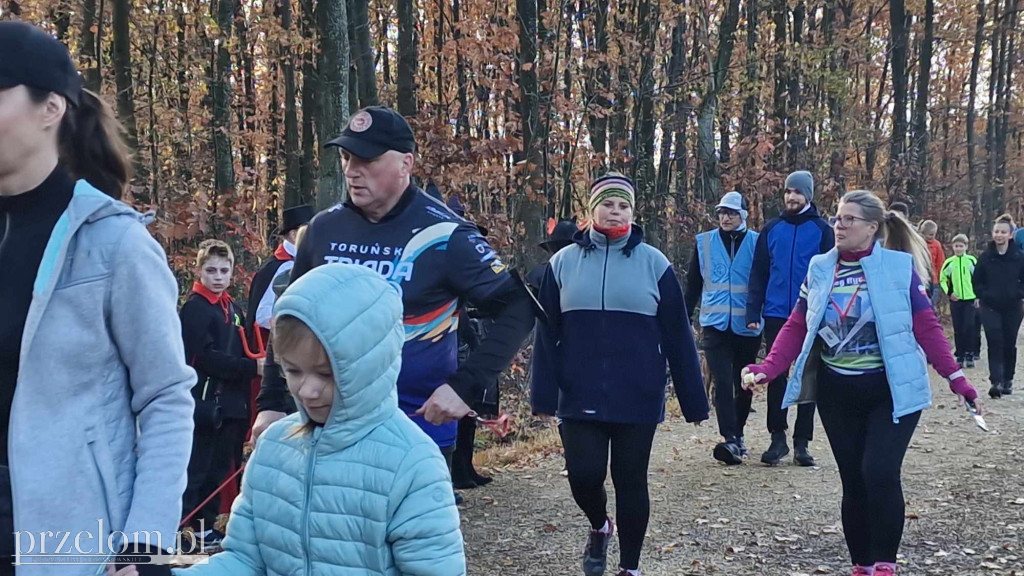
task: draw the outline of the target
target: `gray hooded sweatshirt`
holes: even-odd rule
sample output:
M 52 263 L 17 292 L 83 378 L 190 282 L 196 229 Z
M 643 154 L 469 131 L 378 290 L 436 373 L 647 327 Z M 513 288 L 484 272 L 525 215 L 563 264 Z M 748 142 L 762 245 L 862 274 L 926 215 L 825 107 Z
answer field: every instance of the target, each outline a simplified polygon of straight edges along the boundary
M 9 427 L 9 451 L 16 544 L 19 553 L 70 556 L 107 553 L 107 542 L 136 541 L 166 548 L 174 546 L 191 447 L 194 371 L 186 364 L 176 307 L 179 292 L 163 251 L 144 226 L 152 219 L 103 194 L 84 181 L 77 182 L 71 202 L 53 229 L 37 273 L 23 337 L 19 371 Z M 18 576 L 96 574 L 103 566 L 79 564 L 62 566 L 29 564 L 40 559 L 22 556 Z

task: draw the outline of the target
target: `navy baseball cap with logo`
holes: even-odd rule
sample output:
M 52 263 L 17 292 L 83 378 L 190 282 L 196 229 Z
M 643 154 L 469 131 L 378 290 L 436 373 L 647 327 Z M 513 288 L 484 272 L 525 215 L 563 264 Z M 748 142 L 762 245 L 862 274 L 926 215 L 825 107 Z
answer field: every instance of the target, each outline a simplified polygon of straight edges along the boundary
M 82 81 L 66 47 L 56 39 L 37 27 L 22 22 L 12 21 L 2 21 L 0 27 L 0 89 L 12 88 L 21 85 L 62 95 L 75 107 L 79 104 L 82 91 Z
M 363 109 L 352 115 L 347 126 L 340 136 L 328 142 L 324 147 L 339 147 L 360 158 L 367 159 L 374 159 L 387 152 L 392 150 L 404 153 L 411 153 L 415 151 L 415 143 L 412 129 L 403 116 L 390 108 L 379 106 L 372 106 Z

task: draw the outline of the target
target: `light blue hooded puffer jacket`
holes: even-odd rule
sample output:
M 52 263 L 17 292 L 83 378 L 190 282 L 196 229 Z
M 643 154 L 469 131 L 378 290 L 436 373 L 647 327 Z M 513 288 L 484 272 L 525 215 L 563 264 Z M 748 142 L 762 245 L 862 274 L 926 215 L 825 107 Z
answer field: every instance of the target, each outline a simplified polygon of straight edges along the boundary
M 433 441 L 398 409 L 396 384 L 401 365 L 403 307 L 398 289 L 367 268 L 333 263 L 314 269 L 288 288 L 275 305 L 275 318 L 292 315 L 310 327 L 326 350 L 337 382 L 333 405 L 326 424 L 309 432 L 294 433 L 309 420 L 302 410 L 272 425 L 260 439 L 244 476 L 242 492 L 233 505 L 223 552 L 212 557 L 209 563 L 184 571 L 184 576 L 213 575 L 460 576 L 466 574 L 462 535 L 446 463 Z

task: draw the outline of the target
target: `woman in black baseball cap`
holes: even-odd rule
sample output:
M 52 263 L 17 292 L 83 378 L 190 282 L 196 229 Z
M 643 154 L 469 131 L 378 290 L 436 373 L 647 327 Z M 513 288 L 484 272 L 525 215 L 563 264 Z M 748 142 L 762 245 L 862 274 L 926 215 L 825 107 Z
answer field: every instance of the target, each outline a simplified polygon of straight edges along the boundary
M 130 154 L 121 137 L 123 130 L 108 105 L 94 93 L 85 89 L 65 46 L 36 27 L 20 22 L 0 22 L 0 81 L 0 179 L 12 182 L 12 172 L 25 174 L 21 177 L 31 180 L 31 173 L 44 169 L 54 155 L 72 176 L 85 180 L 112 197 L 121 198 L 131 176 Z
M 194 371 L 186 364 L 176 308 L 178 289 L 164 252 L 144 227 L 151 219 L 117 200 L 128 184 L 130 161 L 112 112 L 95 94 L 84 90 L 66 47 L 40 29 L 21 22 L 0 22 L 0 271 L 0 487 L 0 576 L 9 572 L 16 543 L 20 554 L 33 554 L 24 539 L 13 541 L 13 531 L 90 534 L 91 544 L 63 549 L 57 553 L 107 555 L 120 544 L 136 544 L 132 551 L 147 555 L 163 552 L 174 545 L 191 445 Z M 54 570 L 22 558 L 18 576 L 46 575 Z M 68 564 L 60 572 L 68 576 L 95 574 L 96 566 Z M 139 574 L 171 574 L 166 564 L 139 566 Z

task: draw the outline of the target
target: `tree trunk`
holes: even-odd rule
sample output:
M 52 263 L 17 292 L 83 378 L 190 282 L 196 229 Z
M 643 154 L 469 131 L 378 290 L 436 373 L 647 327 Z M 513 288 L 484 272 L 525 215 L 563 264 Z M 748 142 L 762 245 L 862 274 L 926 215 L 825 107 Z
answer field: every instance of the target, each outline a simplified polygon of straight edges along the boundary
M 102 27 L 102 13 L 97 17 L 97 11 L 96 0 L 84 0 L 83 9 L 82 31 L 79 44 L 79 51 L 82 56 L 83 78 L 85 88 L 97 93 L 100 91 L 100 82 L 99 51 L 97 50 L 99 39 L 97 32 Z
M 698 156 L 700 163 L 697 169 L 695 188 L 698 198 L 706 202 L 717 200 L 721 193 L 722 184 L 718 157 L 715 152 L 714 123 L 717 113 L 718 99 L 725 83 L 732 56 L 739 17 L 739 0 L 730 0 L 725 13 L 719 25 L 719 41 L 717 54 L 713 60 L 708 53 L 709 69 L 709 81 L 698 112 Z M 707 14 L 701 16 L 704 23 L 704 34 L 709 34 Z
M 281 24 L 285 34 L 285 40 L 279 44 L 279 55 L 284 85 L 285 115 L 284 119 L 285 147 L 285 189 L 284 204 L 286 208 L 302 204 L 302 157 L 299 145 L 299 131 L 296 104 L 295 61 L 291 42 L 292 38 L 293 17 L 291 0 L 277 0 L 280 7 Z
M 164 22 L 165 10 L 163 0 L 160 0 L 157 8 L 160 18 L 156 19 L 153 25 L 152 36 L 149 40 L 147 93 L 148 99 L 148 122 L 150 157 L 150 185 L 148 195 L 148 203 L 152 205 L 160 205 L 161 176 L 160 171 L 161 162 L 159 152 L 160 148 L 158 138 L 155 104 L 156 100 L 156 74 L 158 47 L 157 39 L 161 37 L 161 26 Z M 136 197 L 137 201 L 141 202 L 140 198 Z
M 178 123 L 184 128 L 184 136 L 176 135 L 172 138 L 174 143 L 177 175 L 184 185 L 187 192 L 193 179 L 192 164 L 192 152 L 193 148 L 192 131 L 192 123 L 190 117 L 191 80 L 189 72 L 191 60 L 186 38 L 187 24 L 184 7 L 175 3 L 177 29 L 176 40 L 177 88 L 177 103 Z
M 615 98 L 609 136 L 610 156 L 610 166 L 619 171 L 624 171 L 628 158 L 629 129 L 627 112 L 630 98 L 631 87 L 634 81 L 633 57 L 635 53 L 630 42 L 633 37 L 634 11 L 631 0 L 618 0 L 619 4 L 615 22 L 620 56 L 616 76 Z
M 639 0 L 637 18 L 639 26 L 638 42 L 642 49 L 639 89 L 635 104 L 637 110 L 634 137 L 633 171 L 635 180 L 638 206 L 642 209 L 642 222 L 649 237 L 649 243 L 657 247 L 662 247 L 659 226 L 660 203 L 657 201 L 654 160 L 655 150 L 655 131 L 656 125 L 654 111 L 655 72 L 654 53 L 656 46 L 656 38 L 660 16 L 656 0 Z
M 774 28 L 774 40 L 776 52 L 774 59 L 774 74 L 773 115 L 776 120 L 776 147 L 775 164 L 781 166 L 790 164 L 786 160 L 786 152 L 788 139 L 787 135 L 790 130 L 786 96 L 788 89 L 788 69 L 786 52 L 789 46 L 787 35 L 787 28 L 789 17 L 787 0 L 773 0 L 772 5 Z
M 459 0 L 452 0 L 452 17 L 454 28 L 456 67 L 456 79 L 458 87 L 458 93 L 459 109 L 457 117 L 456 130 L 456 136 L 469 137 L 469 109 L 468 86 L 465 61 L 460 44 L 463 34 L 461 28 L 461 4 Z M 469 150 L 470 143 L 468 137 L 464 142 L 464 150 Z
M 212 117 L 215 169 L 215 187 L 218 195 L 232 195 L 235 188 L 235 175 L 233 161 L 232 145 L 230 136 L 231 126 L 231 105 L 232 91 L 230 82 L 231 70 L 231 58 L 229 50 L 236 5 L 235 0 L 221 0 L 210 7 L 215 10 L 216 20 L 219 30 L 219 42 L 216 49 L 215 65 L 211 85 Z
M 357 48 L 354 43 L 355 33 L 355 22 L 353 12 L 354 7 L 352 1 L 346 1 L 346 16 L 347 28 L 346 35 L 349 40 L 349 60 L 350 64 L 347 75 L 348 85 L 348 115 L 352 115 L 360 109 L 359 104 L 359 79 L 357 67 Z
M 809 167 L 807 156 L 807 120 L 803 111 L 803 90 L 800 60 L 803 50 L 803 29 L 806 12 L 806 4 L 800 0 L 793 10 L 792 46 L 797 53 L 789 58 L 787 63 L 788 95 L 789 101 L 787 115 L 789 126 L 787 137 L 787 152 L 790 170 L 805 169 Z
M 312 48 L 306 47 L 303 54 L 301 99 L 302 113 L 301 124 L 302 152 L 300 168 L 301 195 L 304 202 L 315 202 L 316 175 L 317 173 L 314 119 L 318 117 L 318 108 L 317 95 L 319 91 L 318 75 L 315 66 L 315 54 Z M 302 36 L 317 41 L 313 0 L 300 0 L 302 11 Z
M 592 148 L 596 156 L 603 159 L 608 154 L 607 145 L 608 121 L 607 113 L 612 104 L 606 96 L 611 90 L 611 71 L 606 59 L 609 47 L 608 22 L 609 0 L 594 0 L 594 36 L 596 56 L 599 58 L 593 78 L 587 79 L 589 87 L 587 101 L 590 112 L 588 120 L 591 143 Z
M 1001 86 L 1001 97 L 997 99 L 999 110 L 996 129 L 995 192 L 994 204 L 998 206 L 1005 206 L 1005 195 L 1007 184 L 1007 169 L 1006 162 L 1007 142 L 1013 97 L 1012 89 L 1014 68 L 1019 57 L 1017 49 L 1017 36 L 1019 32 L 1017 25 L 1019 14 L 1019 0 L 1007 0 L 1004 15 L 1004 29 L 1006 48 L 1002 59 L 1004 68 L 1003 79 Z
M 759 83 L 758 72 L 759 65 L 757 48 L 759 11 L 758 0 L 748 0 L 746 4 L 747 44 L 746 67 L 747 95 L 744 103 L 741 127 L 741 137 L 745 138 L 750 136 L 755 132 L 758 110 L 758 100 L 757 96 Z
M 908 196 L 917 204 L 924 206 L 924 192 L 927 178 L 928 164 L 928 148 L 929 142 L 928 121 L 929 115 L 928 106 L 931 70 L 932 46 L 934 39 L 934 0 L 926 0 L 924 27 L 924 35 L 920 48 L 917 92 L 913 128 L 912 142 L 915 149 L 915 167 L 908 184 Z
M 521 247 L 521 255 L 528 270 L 543 260 L 543 253 L 536 246 L 544 237 L 545 194 L 542 175 L 537 169 L 537 163 L 540 158 L 536 151 L 542 143 L 537 137 L 539 129 L 539 111 L 537 58 L 538 40 L 538 12 L 536 0 L 516 0 L 516 11 L 519 24 L 519 43 L 518 66 L 519 70 L 521 131 L 522 148 L 519 157 L 523 163 L 518 173 L 524 182 L 518 195 L 518 221 L 525 233 Z
M 348 42 L 347 11 L 344 2 L 338 1 L 319 2 L 317 9 L 321 56 L 319 71 L 319 108 L 317 117 L 318 131 L 322 143 L 340 134 L 344 129 L 348 115 L 348 79 L 350 47 Z M 316 202 L 317 208 L 323 210 L 345 199 L 344 178 L 341 169 L 340 154 L 335 150 L 322 150 Z
M 118 113 L 118 118 L 126 130 L 127 142 L 132 151 L 137 151 L 139 142 L 135 108 L 131 57 L 130 16 L 130 0 L 114 0 L 112 8 L 113 43 L 112 56 L 117 94 L 116 100 Z M 134 161 L 136 173 L 144 178 L 146 169 L 137 154 Z M 144 204 L 148 204 L 149 199 L 145 197 L 140 197 L 139 201 Z
M 997 156 L 996 147 L 996 128 L 999 123 L 998 119 L 1001 108 L 1000 98 L 1002 93 L 1001 89 L 1004 51 L 1006 33 L 1004 27 L 1005 20 L 1000 14 L 1000 0 L 993 0 L 993 21 L 996 25 L 991 42 L 992 55 L 991 60 L 991 71 L 988 84 L 989 98 L 989 111 L 986 123 L 986 161 L 984 183 L 985 195 L 983 199 L 983 211 L 985 223 L 991 222 L 998 209 L 998 205 L 995 196 L 995 165 Z
M 71 24 L 70 14 L 66 5 L 62 2 L 50 12 L 54 21 L 56 29 L 56 36 L 59 41 L 66 44 L 67 42 L 67 37 Z
M 977 111 L 977 101 L 978 79 L 987 12 L 984 0 L 977 0 L 977 15 L 969 81 L 969 90 L 966 120 L 969 185 L 973 199 L 974 224 L 973 228 L 976 241 L 983 237 L 986 222 L 982 210 L 983 191 L 978 181 L 977 148 L 977 137 L 975 128 Z
M 348 0 L 352 7 L 354 38 L 349 38 L 352 44 L 358 78 L 359 98 L 359 108 L 379 105 L 378 92 L 375 71 L 375 58 L 371 40 L 368 9 L 368 0 Z
M 240 63 L 241 81 L 244 102 L 241 108 L 242 121 L 241 125 L 242 135 L 241 155 L 242 165 L 244 169 L 243 182 L 247 183 L 253 178 L 256 165 L 256 158 L 255 145 L 253 139 L 256 134 L 256 117 L 255 70 L 253 48 L 249 41 L 248 34 L 248 25 L 242 5 L 241 0 L 234 0 L 236 4 L 235 22 L 236 26 L 238 59 Z
M 397 82 L 397 109 L 399 113 L 408 118 L 415 116 L 418 109 L 416 97 L 416 76 L 419 63 L 416 25 L 417 19 L 414 0 L 397 0 L 398 24 L 398 59 Z
M 890 23 L 891 35 L 893 100 L 892 119 L 892 136 L 890 147 L 887 187 L 891 197 L 900 197 L 903 191 L 907 125 L 907 64 L 908 34 L 907 17 L 904 0 L 890 0 Z

